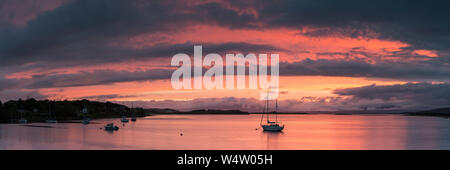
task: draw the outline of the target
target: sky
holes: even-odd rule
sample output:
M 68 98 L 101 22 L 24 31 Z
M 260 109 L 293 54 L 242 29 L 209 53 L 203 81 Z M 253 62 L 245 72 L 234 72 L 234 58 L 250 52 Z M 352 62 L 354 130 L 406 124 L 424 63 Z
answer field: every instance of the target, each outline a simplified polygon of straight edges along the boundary
M 112 102 L 149 108 L 170 108 L 182 110 L 203 109 L 237 109 L 249 111 L 262 111 L 264 102 L 259 100 L 260 89 L 229 90 L 219 89 L 177 90 L 171 87 L 170 79 L 173 71 L 178 68 L 170 66 L 171 58 L 178 53 L 193 55 L 194 45 L 202 45 L 204 54 L 217 53 L 223 56 L 227 53 L 280 54 L 280 83 L 279 110 L 288 112 L 308 111 L 377 110 L 423 110 L 450 106 L 450 13 L 448 1 L 383 0 L 375 1 L 347 0 L 262 0 L 258 1 L 218 0 L 185 1 L 173 0 L 94 0 L 0 0 L 0 101 L 32 97 L 38 99 L 67 100 L 85 99 Z

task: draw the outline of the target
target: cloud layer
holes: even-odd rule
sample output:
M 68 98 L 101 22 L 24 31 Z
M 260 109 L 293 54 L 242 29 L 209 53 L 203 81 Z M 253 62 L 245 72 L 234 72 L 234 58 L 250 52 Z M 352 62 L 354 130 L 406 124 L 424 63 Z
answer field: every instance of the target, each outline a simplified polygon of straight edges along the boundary
M 185 53 L 192 55 L 194 45 L 203 45 L 203 52 L 224 54 L 228 52 L 253 53 L 281 53 L 280 76 L 318 76 L 381 79 L 387 81 L 400 81 L 412 83 L 387 86 L 363 86 L 354 88 L 330 89 L 334 93 L 327 97 L 303 96 L 285 101 L 286 107 L 292 110 L 338 110 L 344 108 L 374 108 L 383 109 L 404 108 L 408 109 L 446 106 L 449 99 L 441 95 L 447 93 L 450 74 L 450 13 L 447 1 L 390 0 L 371 1 L 349 0 L 344 1 L 322 0 L 292 0 L 232 1 L 212 0 L 189 2 L 177 0 L 134 1 L 124 0 L 66 0 L 62 1 L 6 0 L 0 2 L 0 92 L 2 100 L 30 96 L 45 98 L 50 95 L 42 93 L 44 89 L 75 87 L 82 86 L 88 88 L 94 86 L 170 79 L 173 68 L 168 67 L 170 59 L 175 53 Z M 253 109 L 260 107 L 257 101 L 235 97 L 203 101 L 191 100 L 205 105 L 189 103 L 197 108 L 221 104 L 225 107 L 239 107 Z M 128 97 L 136 94 L 85 94 L 87 98 L 97 95 L 101 99 Z M 164 104 L 160 102 L 146 102 L 157 105 Z M 244 101 L 253 105 L 241 106 Z M 439 84 L 421 83 L 416 82 L 436 82 Z M 167 104 L 179 103 L 174 101 Z
M 384 85 L 374 85 L 352 88 L 337 89 L 333 92 L 339 96 L 332 97 L 303 97 L 295 100 L 291 99 L 283 100 L 278 101 L 279 107 L 279 111 L 284 112 L 330 111 L 373 111 L 375 110 L 389 112 L 433 109 L 439 107 L 450 107 L 450 96 L 446 95 L 450 93 L 450 84 L 411 83 L 406 84 Z M 198 109 L 221 109 L 226 110 L 231 108 L 254 112 L 261 112 L 265 103 L 255 98 L 242 98 L 228 97 L 226 98 L 206 98 L 183 101 L 168 100 L 158 101 L 130 101 L 136 106 L 156 108 L 172 108 L 186 111 Z M 94 99 L 100 99 L 104 96 L 99 96 Z M 273 102 L 271 108 L 275 107 Z

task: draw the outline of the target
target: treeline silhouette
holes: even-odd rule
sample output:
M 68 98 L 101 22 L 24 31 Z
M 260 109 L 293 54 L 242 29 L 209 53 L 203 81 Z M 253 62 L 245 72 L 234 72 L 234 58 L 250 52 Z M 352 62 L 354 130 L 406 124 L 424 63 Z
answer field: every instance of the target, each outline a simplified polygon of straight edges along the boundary
M 140 108 L 130 108 L 126 106 L 110 102 L 101 102 L 85 100 L 78 100 L 70 101 L 66 100 L 62 101 L 44 100 L 36 100 L 32 98 L 24 100 L 21 99 L 17 100 L 11 100 L 4 103 L 0 102 L 0 122 L 3 123 L 16 122 L 22 118 L 26 119 L 30 122 L 43 122 L 48 119 L 55 119 L 59 121 L 72 120 L 79 120 L 85 118 L 114 118 L 124 116 L 133 116 L 140 117 L 145 116 L 144 109 Z

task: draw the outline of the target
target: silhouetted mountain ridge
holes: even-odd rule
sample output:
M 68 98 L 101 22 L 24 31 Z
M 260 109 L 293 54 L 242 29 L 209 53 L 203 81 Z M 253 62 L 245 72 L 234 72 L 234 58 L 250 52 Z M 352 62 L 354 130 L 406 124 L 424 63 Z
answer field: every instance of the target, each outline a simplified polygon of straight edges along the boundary
M 446 117 L 446 118 L 450 117 L 450 107 L 445 107 L 447 108 L 439 108 L 430 110 L 414 112 L 409 112 L 405 113 L 405 115 L 414 116 L 435 116 Z
M 134 108 L 132 109 L 126 106 L 110 102 L 103 102 L 84 100 L 78 100 L 70 101 L 66 100 L 62 101 L 42 100 L 36 100 L 31 98 L 26 100 L 18 99 L 20 100 L 13 100 L 3 103 L 0 102 L 0 122 L 4 123 L 11 122 L 17 122 L 18 119 L 23 118 L 27 119 L 30 122 L 43 122 L 48 119 L 55 119 L 59 121 L 79 120 L 85 118 L 112 118 L 124 116 L 134 116 L 138 117 L 145 116 L 144 109 L 140 108 Z

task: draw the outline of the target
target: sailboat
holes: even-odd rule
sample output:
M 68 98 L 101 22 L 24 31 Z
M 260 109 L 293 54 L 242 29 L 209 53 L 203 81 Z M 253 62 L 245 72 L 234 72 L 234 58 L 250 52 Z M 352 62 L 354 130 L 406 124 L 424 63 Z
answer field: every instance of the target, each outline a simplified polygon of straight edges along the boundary
M 123 115 L 121 119 L 119 120 L 123 123 L 125 123 L 129 122 L 129 118 L 128 120 L 127 117 L 126 118 L 125 113 L 123 113 Z
M 260 124 L 264 131 L 275 132 L 280 132 L 284 129 L 285 125 L 280 122 L 278 122 L 277 115 L 278 103 L 276 99 L 276 109 L 274 113 L 276 117 L 275 116 L 275 121 L 271 121 L 270 119 L 269 102 L 269 97 L 267 97 L 265 103 L 263 114 L 262 113 Z M 266 115 L 266 122 L 264 123 L 263 124 L 264 115 Z
M 113 123 L 110 123 L 106 125 L 105 124 L 104 129 L 108 131 L 112 131 L 119 130 L 119 127 L 114 125 Z
M 125 123 L 129 122 L 129 119 L 128 119 L 124 116 L 123 115 L 120 121 L 123 123 Z

